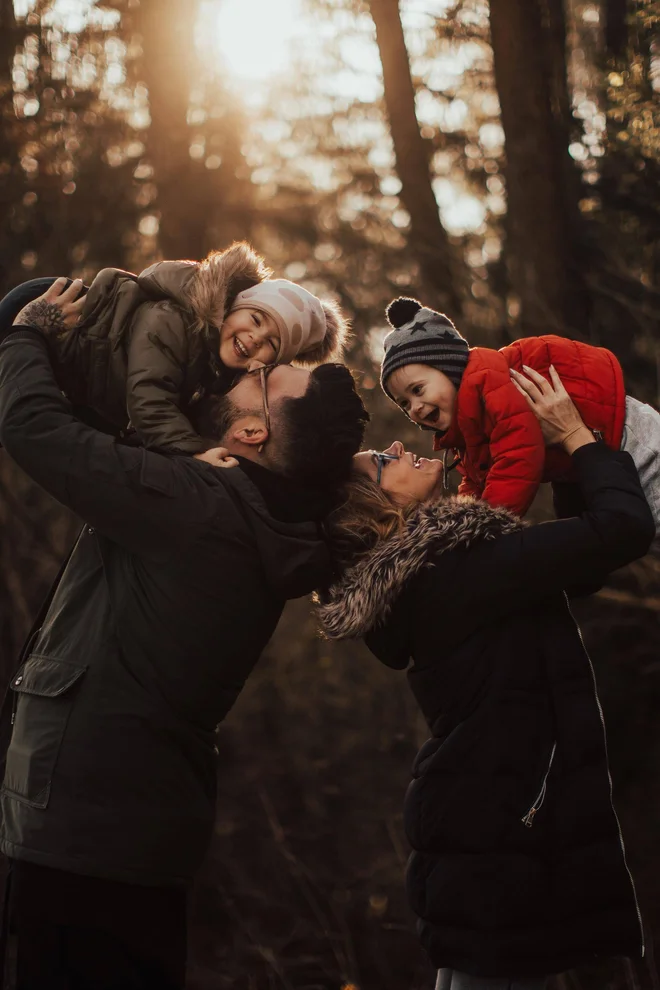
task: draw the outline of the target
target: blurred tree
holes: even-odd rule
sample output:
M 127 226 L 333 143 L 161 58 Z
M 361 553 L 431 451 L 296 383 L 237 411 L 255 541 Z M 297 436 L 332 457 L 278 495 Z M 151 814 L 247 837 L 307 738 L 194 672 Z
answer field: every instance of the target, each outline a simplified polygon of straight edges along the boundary
M 608 52 L 616 58 L 624 55 L 627 49 L 628 31 L 628 0 L 605 0 L 604 4 L 605 16 L 605 42 Z
M 511 288 L 515 295 L 513 315 L 518 316 L 517 335 L 580 331 L 586 323 L 586 298 L 581 285 L 578 249 L 579 218 L 575 183 L 569 180 L 572 165 L 568 153 L 569 100 L 567 93 L 563 0 L 490 0 L 490 22 L 496 80 L 505 135 L 507 199 L 506 232 L 506 256 Z
M 440 220 L 437 201 L 433 190 L 429 165 L 429 149 L 422 137 L 416 115 L 414 90 L 399 9 L 399 0 L 369 0 L 369 7 L 375 26 L 383 73 L 384 96 L 396 160 L 396 166 L 401 185 L 401 199 L 410 215 L 409 245 L 419 264 L 424 297 L 431 306 L 450 310 L 458 319 L 462 308 L 459 269 L 447 234 Z

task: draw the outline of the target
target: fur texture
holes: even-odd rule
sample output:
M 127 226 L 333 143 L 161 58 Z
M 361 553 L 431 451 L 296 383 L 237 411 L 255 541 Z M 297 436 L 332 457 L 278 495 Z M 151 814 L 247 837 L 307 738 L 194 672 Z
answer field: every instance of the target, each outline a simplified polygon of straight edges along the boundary
M 220 326 L 237 293 L 263 281 L 272 274 L 272 270 L 267 267 L 263 258 L 246 242 L 234 242 L 227 250 L 211 252 L 198 266 L 188 291 L 190 306 L 196 318 L 195 330 L 203 331 L 212 325 Z
M 227 250 L 211 252 L 198 266 L 188 291 L 189 305 L 195 317 L 194 330 L 205 332 L 212 325 L 220 327 L 238 293 L 271 277 L 273 272 L 247 242 L 234 242 Z M 340 360 L 350 335 L 350 326 L 337 304 L 330 300 L 321 300 L 326 318 L 326 334 L 323 341 L 296 359 L 296 364 L 312 367 L 322 363 Z
M 483 501 L 465 497 L 451 497 L 438 502 L 421 504 L 409 519 L 404 532 L 378 544 L 359 559 L 324 596 L 318 611 L 322 631 L 327 639 L 351 639 L 361 637 L 377 624 L 384 623 L 406 583 L 424 567 L 430 566 L 433 555 L 450 551 L 460 546 L 468 547 L 482 540 L 491 540 L 522 528 L 522 522 L 506 510 L 494 507 Z
M 306 367 L 314 367 L 323 363 L 342 360 L 345 347 L 350 337 L 350 325 L 335 302 L 327 299 L 321 301 L 326 320 L 326 333 L 324 339 L 314 347 L 304 353 L 297 356 L 294 363 Z

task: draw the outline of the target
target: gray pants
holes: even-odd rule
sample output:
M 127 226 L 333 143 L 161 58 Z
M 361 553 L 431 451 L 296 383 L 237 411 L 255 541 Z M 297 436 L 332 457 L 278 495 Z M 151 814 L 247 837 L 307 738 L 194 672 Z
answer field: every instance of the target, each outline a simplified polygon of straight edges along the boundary
M 450 969 L 440 969 L 438 975 L 435 990 L 544 990 L 547 982 L 547 977 L 541 977 L 519 980 L 512 980 L 508 978 L 481 978 Z
M 639 475 L 643 490 L 652 512 L 656 526 L 656 531 L 660 531 L 660 413 L 652 407 L 626 395 L 626 413 L 621 448 L 632 456 Z

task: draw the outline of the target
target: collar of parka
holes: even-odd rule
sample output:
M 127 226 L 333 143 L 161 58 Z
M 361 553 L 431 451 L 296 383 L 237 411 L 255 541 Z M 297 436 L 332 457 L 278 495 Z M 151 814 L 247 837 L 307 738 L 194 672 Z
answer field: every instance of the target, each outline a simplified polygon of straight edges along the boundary
M 377 543 L 373 548 L 363 554 L 322 596 L 318 611 L 322 632 L 327 639 L 350 639 L 362 637 L 375 626 L 385 622 L 394 604 L 408 582 L 426 566 L 430 566 L 432 557 L 485 540 L 492 540 L 522 528 L 523 522 L 507 510 L 470 497 L 453 496 L 434 502 L 421 503 L 408 519 L 403 531 Z

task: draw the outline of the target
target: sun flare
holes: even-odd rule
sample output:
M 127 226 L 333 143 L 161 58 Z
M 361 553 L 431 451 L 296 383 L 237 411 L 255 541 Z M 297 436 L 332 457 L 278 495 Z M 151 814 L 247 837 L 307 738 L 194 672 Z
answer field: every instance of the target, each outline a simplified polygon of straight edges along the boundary
M 215 21 L 216 45 L 230 72 L 241 80 L 261 82 L 286 70 L 291 60 L 292 43 L 301 19 L 300 0 L 221 0 Z

